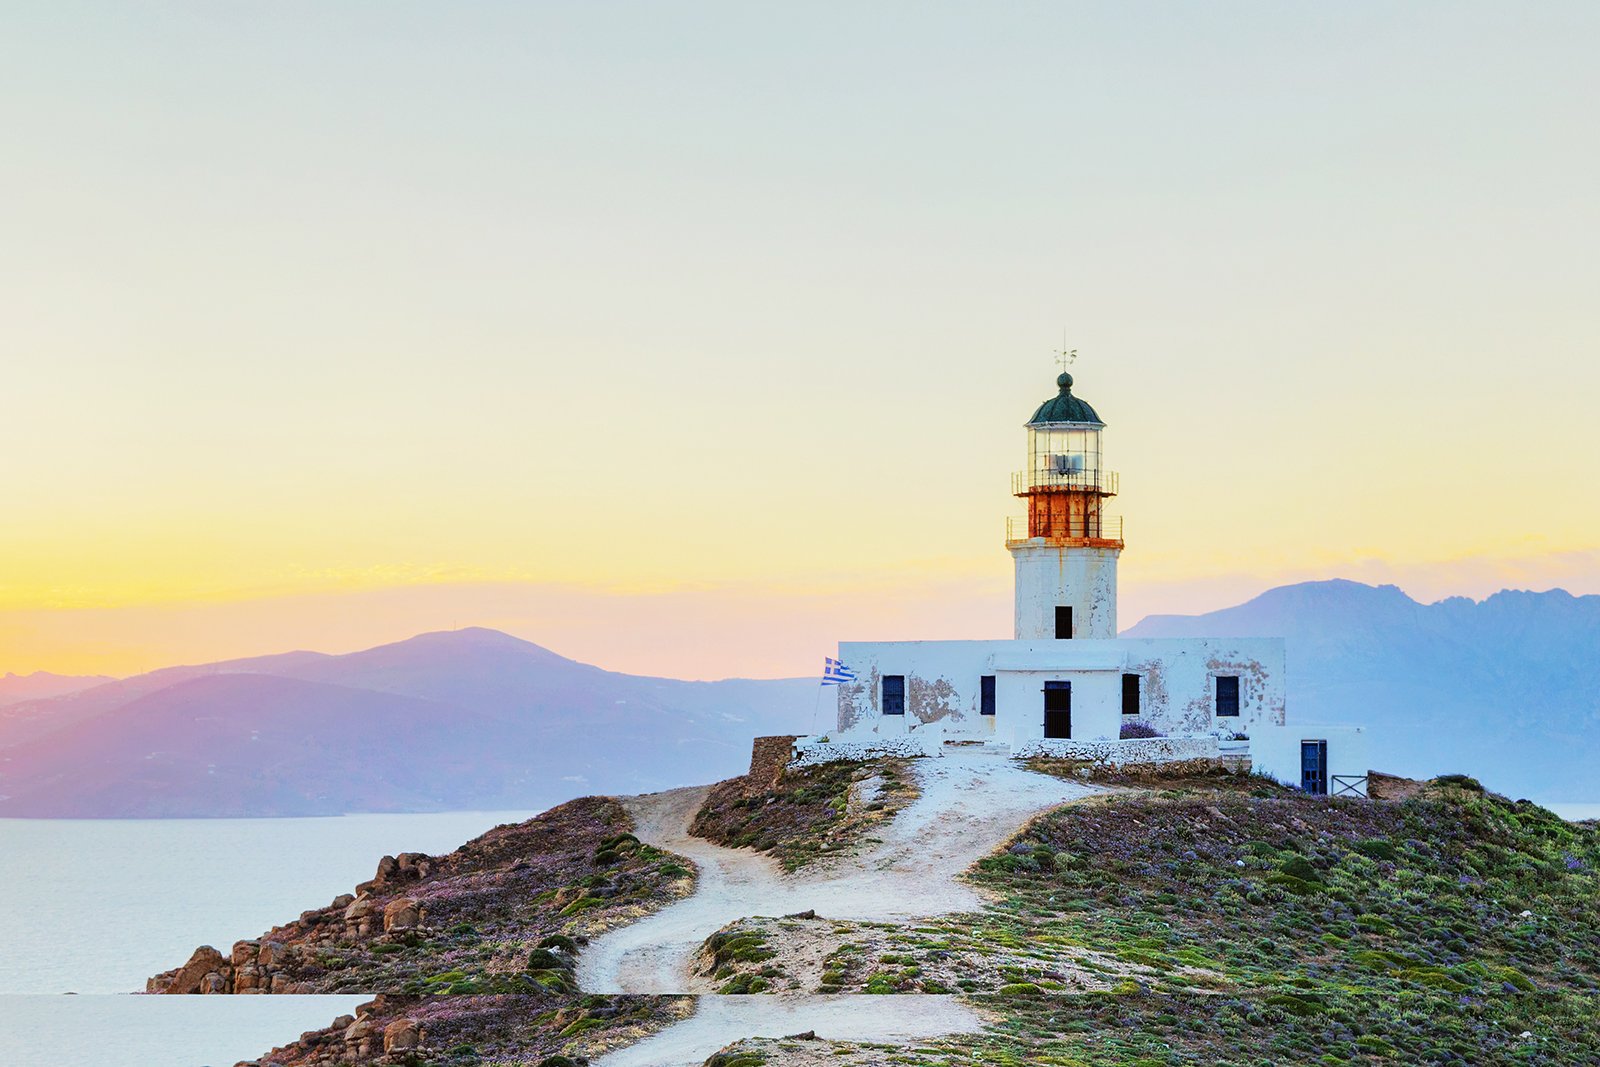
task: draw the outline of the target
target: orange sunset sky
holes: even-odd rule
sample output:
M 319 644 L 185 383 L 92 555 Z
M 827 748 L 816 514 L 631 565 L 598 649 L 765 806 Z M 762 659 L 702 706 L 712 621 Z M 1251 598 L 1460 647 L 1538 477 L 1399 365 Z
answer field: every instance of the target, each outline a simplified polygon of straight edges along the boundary
M 1023 421 L 1054 390 L 1051 351 L 1066 326 L 1079 392 L 1107 420 L 1107 464 L 1123 476 L 1122 619 L 1225 607 L 1279 583 L 1331 576 L 1397 584 L 1421 600 L 1514 587 L 1600 593 L 1600 492 L 1595 488 L 1600 262 L 1594 5 L 813 5 L 477 5 L 469 14 L 425 4 L 20 8 L 0 44 L 0 105 L 8 140 L 1 176 L 0 672 L 114 673 L 303 647 L 339 652 L 455 625 L 490 625 L 608 668 L 685 677 L 807 675 L 838 639 L 1008 636 L 1010 624 L 1009 472 L 1023 464 Z

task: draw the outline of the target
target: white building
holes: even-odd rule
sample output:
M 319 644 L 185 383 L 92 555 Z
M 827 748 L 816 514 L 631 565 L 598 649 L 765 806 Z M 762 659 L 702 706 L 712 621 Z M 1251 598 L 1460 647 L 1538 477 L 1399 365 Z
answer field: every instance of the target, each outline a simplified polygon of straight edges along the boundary
M 826 738 L 800 741 L 802 760 L 873 751 L 937 753 L 945 741 L 979 740 L 1009 747 L 1012 756 L 1058 755 L 1118 764 L 1209 757 L 1248 749 L 1257 769 L 1312 792 L 1365 793 L 1364 733 L 1357 727 L 1288 726 L 1284 642 L 1279 638 L 1126 639 L 1117 637 L 1117 563 L 1124 546 L 1121 520 L 1105 510 L 1118 488 L 1118 476 L 1103 465 L 1103 422 L 1090 405 L 1072 394 L 1072 376 L 1064 373 L 1058 379 L 1059 394 L 1042 404 L 1027 424 L 1027 467 L 1013 475 L 1013 492 L 1027 503 L 1027 517 L 1008 521 L 1007 546 L 1015 561 L 1014 637 L 1006 641 L 842 642 L 838 656 L 857 678 L 839 686 L 837 730 Z M 1159 734 L 1152 739 L 1123 739 L 1125 734 Z

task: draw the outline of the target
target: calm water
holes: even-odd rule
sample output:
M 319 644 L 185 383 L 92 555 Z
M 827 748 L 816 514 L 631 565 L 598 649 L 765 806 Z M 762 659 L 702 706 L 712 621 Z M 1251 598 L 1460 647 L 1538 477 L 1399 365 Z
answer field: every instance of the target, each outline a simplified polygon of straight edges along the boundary
M 301 1032 L 322 1027 L 367 998 L 346 996 L 192 997 L 0 995 L 0 1063 L 8 1067 L 223 1067 L 258 1056 L 297 1037 Z

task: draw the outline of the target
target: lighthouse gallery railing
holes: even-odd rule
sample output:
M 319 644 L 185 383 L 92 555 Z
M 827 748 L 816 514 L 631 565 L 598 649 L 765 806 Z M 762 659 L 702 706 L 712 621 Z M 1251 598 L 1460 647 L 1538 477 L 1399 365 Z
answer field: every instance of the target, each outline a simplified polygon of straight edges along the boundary
M 1119 487 L 1118 472 L 1102 469 L 1064 470 L 1046 469 L 1019 470 L 1012 474 L 1013 495 L 1024 495 L 1034 490 L 1075 490 L 1101 493 L 1107 495 L 1116 495 Z
M 1070 540 L 1090 540 L 1123 541 L 1123 517 L 1119 516 L 1072 517 L 1056 520 L 1066 528 L 1061 531 L 1060 537 Z M 1025 516 L 1011 516 L 1006 519 L 1006 541 L 1011 542 L 1026 540 L 1032 537 L 1029 518 Z

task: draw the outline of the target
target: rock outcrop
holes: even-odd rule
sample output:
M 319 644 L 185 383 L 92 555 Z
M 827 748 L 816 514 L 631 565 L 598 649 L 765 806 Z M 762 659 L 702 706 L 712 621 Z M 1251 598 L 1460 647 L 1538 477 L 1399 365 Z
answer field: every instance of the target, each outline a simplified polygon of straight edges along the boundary
M 449 854 L 434 856 L 413 852 L 380 858 L 374 876 L 323 907 L 302 912 L 295 920 L 234 944 L 227 954 L 203 946 L 182 966 L 148 979 L 147 992 L 182 994 L 263 994 L 353 992 L 368 994 L 543 994 L 572 989 L 571 949 L 594 931 L 656 909 L 691 890 L 692 874 L 677 858 L 642 845 L 627 829 L 632 825 L 624 808 L 612 798 L 582 798 L 521 823 L 497 827 Z M 387 1038 L 378 1033 L 377 1045 L 412 1040 L 398 1029 Z M 555 960 L 550 949 L 551 938 L 567 955 Z M 539 948 L 540 967 L 527 962 Z

